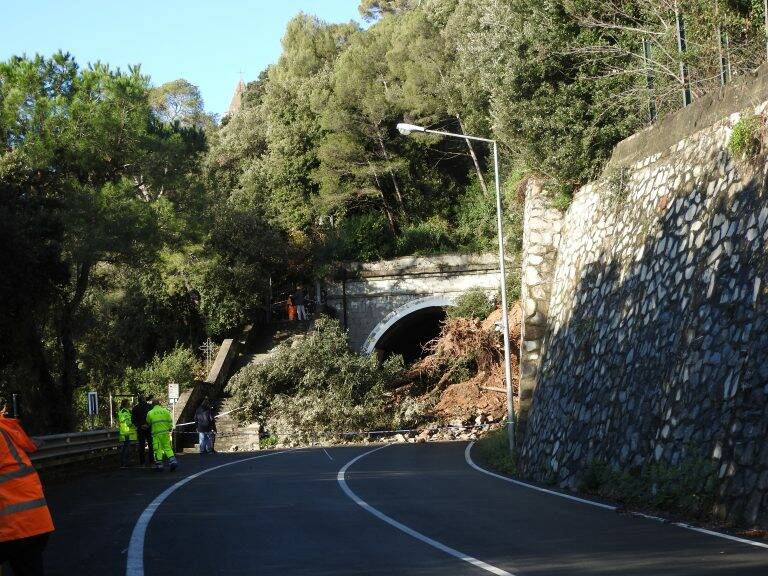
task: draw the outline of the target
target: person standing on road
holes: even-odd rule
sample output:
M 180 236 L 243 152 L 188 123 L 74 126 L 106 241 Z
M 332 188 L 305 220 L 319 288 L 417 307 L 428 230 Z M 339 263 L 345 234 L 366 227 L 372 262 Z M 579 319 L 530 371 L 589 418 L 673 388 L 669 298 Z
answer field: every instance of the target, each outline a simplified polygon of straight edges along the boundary
M 178 463 L 173 450 L 171 440 L 171 432 L 173 425 L 171 413 L 165 408 L 159 405 L 159 401 L 155 398 L 152 403 L 152 407 L 147 414 L 146 421 L 150 428 L 154 453 L 155 463 L 156 470 L 162 471 L 164 466 L 164 457 L 168 459 L 170 470 L 173 471 L 177 468 Z
M 307 314 L 305 306 L 305 296 L 301 287 L 298 287 L 293 297 L 296 306 L 297 316 L 299 321 L 307 320 Z
M 120 458 L 121 469 L 129 466 L 131 460 L 130 449 L 130 445 L 137 440 L 137 431 L 132 419 L 132 414 L 129 408 L 129 401 L 123 398 L 118 412 L 119 434 L 119 439 L 122 445 L 121 449 Z
M 149 466 L 154 462 L 153 451 L 152 438 L 149 426 L 146 420 L 147 414 L 151 407 L 143 395 L 139 395 L 137 404 L 133 409 L 131 414 L 133 422 L 137 429 L 137 435 L 139 464 L 145 466 L 145 445 L 147 446 L 149 455 Z
M 49 535 L 54 529 L 52 520 L 38 475 L 31 463 L 28 454 L 36 451 L 38 446 L 24 431 L 18 420 L 6 417 L 7 405 L 4 399 L 0 398 L 0 572 L 2 564 L 8 561 L 16 576 L 44 576 L 43 554 Z
M 216 429 L 215 420 L 209 401 L 206 397 L 196 411 L 195 416 L 195 420 L 199 437 L 199 446 L 200 454 L 209 453 L 213 453 L 213 435 Z

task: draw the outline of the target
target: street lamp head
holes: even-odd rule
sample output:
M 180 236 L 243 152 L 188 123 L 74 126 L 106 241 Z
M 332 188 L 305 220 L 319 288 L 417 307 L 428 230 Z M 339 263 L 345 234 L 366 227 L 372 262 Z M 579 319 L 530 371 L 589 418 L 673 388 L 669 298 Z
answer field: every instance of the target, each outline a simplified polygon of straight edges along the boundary
M 400 133 L 407 136 L 411 134 L 411 132 L 424 132 L 427 130 L 423 127 L 411 124 L 403 123 L 398 123 L 397 128 Z

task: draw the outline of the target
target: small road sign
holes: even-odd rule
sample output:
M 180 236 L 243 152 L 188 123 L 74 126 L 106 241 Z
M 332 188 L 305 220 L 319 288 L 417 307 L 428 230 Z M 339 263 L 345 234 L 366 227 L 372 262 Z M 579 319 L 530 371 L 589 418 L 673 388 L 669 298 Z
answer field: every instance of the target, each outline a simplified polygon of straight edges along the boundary
M 89 416 L 93 417 L 98 414 L 98 393 L 95 391 L 88 391 L 88 412 Z
M 169 382 L 168 387 L 168 395 L 170 403 L 175 403 L 179 398 L 179 384 L 175 382 Z

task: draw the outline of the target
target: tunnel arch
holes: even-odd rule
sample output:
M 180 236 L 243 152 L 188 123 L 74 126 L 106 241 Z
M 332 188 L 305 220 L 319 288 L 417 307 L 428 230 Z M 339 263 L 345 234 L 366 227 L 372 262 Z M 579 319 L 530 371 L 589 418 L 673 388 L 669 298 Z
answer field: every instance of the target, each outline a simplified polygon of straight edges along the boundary
M 391 330 L 409 319 L 416 319 L 422 316 L 432 316 L 440 314 L 445 317 L 445 308 L 455 305 L 453 299 L 445 296 L 428 296 L 413 300 L 397 308 L 388 314 L 383 320 L 378 323 L 370 333 L 364 343 L 361 351 L 365 354 L 371 354 L 376 351 L 382 341 L 386 340 L 387 334 L 391 334 Z

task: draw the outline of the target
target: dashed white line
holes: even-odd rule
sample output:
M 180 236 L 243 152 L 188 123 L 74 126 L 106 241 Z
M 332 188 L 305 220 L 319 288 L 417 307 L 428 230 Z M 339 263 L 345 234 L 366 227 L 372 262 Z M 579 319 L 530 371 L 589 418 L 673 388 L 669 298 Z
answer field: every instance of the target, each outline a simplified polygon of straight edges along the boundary
M 371 514 L 379 519 L 416 539 L 445 553 L 498 576 L 515 576 L 514 574 L 498 568 L 439 542 L 397 521 L 370 505 L 355 494 L 348 485 L 345 478 L 347 470 L 359 460 L 390 445 L 385 445 L 364 453 L 349 461 L 337 474 L 337 480 L 343 492 L 358 505 Z
M 482 473 L 519 486 L 529 489 L 545 493 L 607 510 L 616 511 L 617 507 L 598 502 L 543 488 L 492 472 L 477 465 L 472 459 L 470 453 L 475 442 L 470 442 L 465 450 L 465 460 L 469 466 Z M 768 549 L 768 544 L 702 528 L 679 522 L 670 522 L 663 518 L 648 515 L 640 513 L 633 513 L 633 515 L 657 522 L 665 523 L 685 529 L 732 541 L 764 549 Z
M 161 504 L 174 492 L 181 487 L 204 474 L 226 467 L 252 460 L 269 457 L 288 452 L 280 451 L 241 459 L 226 463 L 206 469 L 186 477 L 172 485 L 154 499 L 141 514 L 133 530 L 128 548 L 126 576 L 144 576 L 144 547 L 146 530 L 154 514 Z

